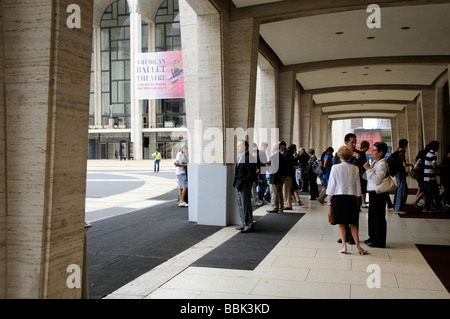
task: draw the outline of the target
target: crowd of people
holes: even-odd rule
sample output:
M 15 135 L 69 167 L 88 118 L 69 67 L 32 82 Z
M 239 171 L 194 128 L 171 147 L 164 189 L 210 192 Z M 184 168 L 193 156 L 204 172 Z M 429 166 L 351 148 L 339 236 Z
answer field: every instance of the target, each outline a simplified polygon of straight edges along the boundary
M 363 242 L 370 247 L 384 248 L 386 244 L 387 225 L 386 218 L 386 208 L 394 208 L 397 214 L 406 214 L 405 206 L 408 194 L 407 176 L 416 179 L 419 186 L 413 205 L 417 208 L 422 205 L 422 213 L 448 212 L 450 205 L 449 189 L 450 181 L 450 145 L 442 161 L 438 162 L 439 141 L 433 141 L 417 154 L 414 165 L 407 161 L 406 151 L 408 144 L 407 139 L 400 139 L 396 150 L 387 159 L 388 147 L 384 142 L 377 142 L 372 145 L 371 157 L 366 155 L 371 145 L 366 141 L 361 141 L 360 150 L 356 149 L 357 142 L 355 133 L 348 133 L 344 139 L 344 144 L 333 157 L 334 148 L 328 147 L 318 159 L 313 148 L 307 151 L 301 146 L 298 151 L 295 144 L 288 145 L 283 141 L 272 145 L 270 156 L 268 152 L 269 143 L 261 143 L 261 147 L 254 143 L 251 149 L 248 142 L 244 140 L 238 141 L 237 146 L 238 156 L 233 184 L 236 192 L 237 204 L 242 224 L 237 229 L 244 233 L 254 231 L 252 201 L 257 207 L 266 204 L 272 205 L 267 213 L 281 213 L 287 210 L 292 210 L 293 206 L 305 207 L 307 204 L 300 199 L 299 192 L 310 194 L 310 200 L 317 200 L 321 205 L 329 204 L 333 225 L 339 225 L 340 238 L 337 242 L 342 243 L 341 253 L 347 253 L 347 243 L 356 245 L 357 251 L 361 254 L 368 253 L 360 246 L 358 229 L 360 208 L 368 208 L 368 238 Z M 183 146 L 177 156 L 175 163 L 179 187 L 179 206 L 187 208 L 187 167 L 189 162 L 187 156 L 187 147 Z M 396 180 L 396 188 L 393 203 L 387 191 L 379 192 L 379 186 L 389 175 Z M 441 195 L 437 176 L 440 176 L 440 185 L 445 189 Z M 319 177 L 321 186 L 320 192 L 317 181 Z
M 307 205 L 299 198 L 299 192 L 310 194 L 310 200 L 316 200 L 323 205 L 328 203 L 334 224 L 339 225 L 340 235 L 338 242 L 342 244 L 341 253 L 347 253 L 347 243 L 356 245 L 358 253 L 363 254 L 368 253 L 360 245 L 358 232 L 359 224 L 359 214 L 362 208 L 368 208 L 368 239 L 364 240 L 366 246 L 384 248 L 386 244 L 387 227 L 386 216 L 386 208 L 394 208 L 396 213 L 404 215 L 408 189 L 406 179 L 408 175 L 418 180 L 419 188 L 414 205 L 419 207 L 421 198 L 425 200 L 423 207 L 423 213 L 446 212 L 450 206 L 449 197 L 449 173 L 450 151 L 439 164 L 436 153 L 439 149 L 439 142 L 431 141 L 417 157 L 415 165 L 409 164 L 406 159 L 407 140 L 403 139 L 399 141 L 397 150 L 387 158 L 388 146 L 383 142 L 377 142 L 372 145 L 372 152 L 368 159 L 366 154 L 371 145 L 366 141 L 361 141 L 359 151 L 356 147 L 356 134 L 350 133 L 344 137 L 344 144 L 333 157 L 334 148 L 329 147 L 321 154 L 320 158 L 316 157 L 314 149 L 305 150 L 302 146 L 298 152 L 295 144 L 288 145 L 283 141 L 272 145 L 270 157 L 267 153 L 268 143 L 262 143 L 260 149 L 255 143 L 250 151 L 247 141 L 238 141 L 238 152 L 240 156 L 236 166 L 235 180 L 233 184 L 236 189 L 242 224 L 238 229 L 244 232 L 254 231 L 251 200 L 257 206 L 270 203 L 271 207 L 267 212 L 278 213 L 292 209 L 293 205 L 303 207 Z M 392 204 L 388 191 L 380 192 L 380 186 L 389 175 L 393 176 L 397 186 Z M 398 171 L 391 172 L 394 158 L 401 162 Z M 438 174 L 445 192 L 441 196 L 437 179 Z M 319 177 L 321 186 L 320 193 L 317 182 Z M 255 160 L 249 160 L 252 156 Z

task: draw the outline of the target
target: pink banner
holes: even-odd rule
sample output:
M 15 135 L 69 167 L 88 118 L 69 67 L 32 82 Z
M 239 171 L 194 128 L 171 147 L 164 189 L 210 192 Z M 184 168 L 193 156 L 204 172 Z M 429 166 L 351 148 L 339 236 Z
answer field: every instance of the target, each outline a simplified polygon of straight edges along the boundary
M 169 52 L 163 52 L 141 53 L 136 54 L 136 72 L 135 77 L 136 81 L 135 90 L 135 96 L 137 100 L 154 99 L 184 98 L 184 83 L 183 66 L 182 51 L 171 51 Z

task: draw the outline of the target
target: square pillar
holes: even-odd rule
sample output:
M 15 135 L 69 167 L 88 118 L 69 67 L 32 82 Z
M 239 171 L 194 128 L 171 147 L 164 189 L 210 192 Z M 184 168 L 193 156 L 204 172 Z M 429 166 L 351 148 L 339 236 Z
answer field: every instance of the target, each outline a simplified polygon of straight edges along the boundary
M 69 265 L 78 265 L 82 271 L 83 262 L 86 172 L 92 35 L 93 2 L 89 0 L 78 0 L 79 10 L 72 11 L 75 19 L 80 19 L 80 28 L 70 28 L 67 23 L 70 13 L 66 11 L 73 2 L 69 0 L 42 0 L 26 4 L 10 0 L 4 0 L 1 5 L 2 9 L 3 29 L 0 33 L 4 56 L 0 56 L 3 66 L 5 91 L 1 93 L 6 117 L 0 119 L 7 138 L 0 136 L 1 146 L 7 155 L 1 164 L 2 169 L 6 169 L 6 226 L 6 276 L 4 265 L 0 266 L 0 278 L 6 278 L 6 298 L 81 298 L 81 288 L 70 288 L 67 283 Z M 4 230 L 0 227 L 0 236 L 4 237 Z M 2 214 L 1 219 L 4 226 L 5 218 Z M 4 253 L 5 249 L 0 249 L 0 256 Z

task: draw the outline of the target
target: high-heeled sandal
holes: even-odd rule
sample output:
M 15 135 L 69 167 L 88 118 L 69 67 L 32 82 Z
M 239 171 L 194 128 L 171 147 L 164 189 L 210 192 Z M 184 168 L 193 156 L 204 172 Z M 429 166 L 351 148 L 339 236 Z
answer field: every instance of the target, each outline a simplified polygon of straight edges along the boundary
M 347 249 L 345 248 L 346 249 L 342 248 L 343 249 L 339 250 L 339 253 L 346 254 L 347 254 Z
M 368 254 L 368 251 L 363 249 L 362 250 L 358 250 L 358 252 L 361 256 L 362 255 Z

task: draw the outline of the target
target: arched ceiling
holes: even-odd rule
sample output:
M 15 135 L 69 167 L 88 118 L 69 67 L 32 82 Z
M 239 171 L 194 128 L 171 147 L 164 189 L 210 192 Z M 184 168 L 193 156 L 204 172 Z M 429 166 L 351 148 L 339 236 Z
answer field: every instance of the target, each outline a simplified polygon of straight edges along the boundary
M 347 0 L 304 0 L 300 1 L 266 0 L 232 0 L 231 19 L 241 19 L 247 17 L 255 17 L 260 23 L 260 35 L 280 61 L 282 70 L 295 70 L 298 82 L 304 90 L 312 93 L 314 101 L 330 119 L 364 117 L 393 117 L 404 109 L 407 103 L 414 101 L 422 89 L 431 86 L 437 78 L 446 72 L 450 64 L 450 1 L 396 1 L 380 0 L 376 2 L 381 8 L 381 28 L 368 28 L 366 21 L 372 12 L 367 12 L 367 7 L 370 2 Z

